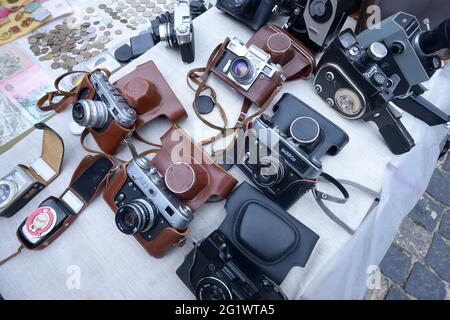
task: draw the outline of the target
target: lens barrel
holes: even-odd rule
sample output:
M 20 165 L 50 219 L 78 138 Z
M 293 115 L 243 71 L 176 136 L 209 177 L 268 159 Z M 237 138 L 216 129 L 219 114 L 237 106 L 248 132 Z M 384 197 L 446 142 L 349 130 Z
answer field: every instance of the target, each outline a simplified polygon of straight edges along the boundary
M 108 109 L 105 103 L 101 101 L 87 100 L 81 100 L 74 104 L 72 111 L 73 120 L 78 124 L 83 127 L 99 129 L 104 127 L 107 124 L 109 115 L 108 114 Z
M 158 219 L 158 210 L 153 203 L 147 200 L 143 199 L 137 199 L 119 208 L 115 216 L 115 221 L 117 226 L 122 233 L 129 235 L 134 235 L 145 232 L 149 230 L 155 226 Z

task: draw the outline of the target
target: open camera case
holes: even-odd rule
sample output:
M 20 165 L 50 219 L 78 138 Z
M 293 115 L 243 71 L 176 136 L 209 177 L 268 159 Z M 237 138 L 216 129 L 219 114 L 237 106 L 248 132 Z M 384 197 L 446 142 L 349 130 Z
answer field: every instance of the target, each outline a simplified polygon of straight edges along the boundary
M 19 211 L 41 191 L 57 178 L 60 174 L 61 169 L 64 156 L 64 141 L 58 134 L 58 133 L 43 123 L 36 123 L 34 128 L 43 131 L 42 146 L 41 156 L 29 166 L 21 164 L 16 165 L 32 176 L 35 182 L 29 191 L 23 194 L 20 199 L 15 199 L 13 204 L 7 208 L 2 212 L 1 216 L 6 217 L 11 217 Z
M 46 235 L 35 244 L 30 242 L 23 233 L 22 229 L 26 223 L 27 219 L 20 225 L 16 233 L 18 239 L 26 248 L 34 250 L 41 250 L 45 248 L 60 236 L 65 231 L 66 231 L 79 215 L 98 194 L 105 184 L 114 166 L 113 161 L 108 157 L 102 155 L 92 156 L 88 155 L 82 160 L 72 176 L 69 187 L 65 191 L 60 198 L 52 196 L 43 201 L 39 206 L 40 208 L 46 206 L 53 208 L 59 217 L 61 217 L 51 232 Z
M 224 199 L 233 189 L 237 183 L 235 179 L 225 171 L 214 163 L 203 151 L 200 147 L 193 143 L 191 139 L 186 132 L 174 125 L 161 138 L 162 148 L 150 162 L 163 176 L 172 164 L 182 162 L 197 165 L 196 170 L 203 171 L 203 179 L 205 184 L 201 187 L 196 189 L 194 193 L 187 199 L 182 199 L 183 203 L 191 208 L 193 212 L 197 211 L 201 206 L 212 199 Z M 165 229 L 152 241 L 147 241 L 139 234 L 135 236 L 137 240 L 145 249 L 149 254 L 157 258 L 163 257 L 168 250 L 173 246 L 180 246 L 184 245 L 184 238 L 188 235 L 188 230 L 180 230 L 170 227 Z M 114 178 L 110 183 L 104 193 L 104 198 L 106 202 L 115 213 L 118 209 L 115 200 L 116 195 L 120 192 L 128 180 L 127 169 L 127 165 L 124 165 L 122 169 Z
M 315 58 L 312 52 L 308 49 L 297 39 L 281 27 L 277 25 L 270 24 L 263 27 L 257 32 L 252 37 L 247 43 L 247 47 L 254 45 L 260 48 L 262 48 L 271 55 L 274 62 L 280 64 L 287 81 L 309 78 L 312 75 L 316 64 Z
M 144 125 L 149 122 L 161 116 L 166 116 L 173 124 L 187 117 L 186 111 L 174 93 L 153 61 L 149 61 L 139 66 L 133 71 L 113 84 L 114 87 L 118 89 L 131 108 L 135 110 L 137 114 L 137 119 L 134 126 L 130 128 L 124 128 L 115 120 L 111 121 L 108 127 L 100 132 L 91 128 L 87 129 L 92 135 L 101 150 L 106 153 L 111 155 L 116 153 L 123 140 Z M 39 105 L 41 110 L 55 110 L 59 112 L 71 105 L 82 99 L 96 99 L 96 91 L 89 78 L 91 74 L 86 74 L 77 88 L 63 100 L 57 103 L 47 107 L 42 106 L 42 101 Z

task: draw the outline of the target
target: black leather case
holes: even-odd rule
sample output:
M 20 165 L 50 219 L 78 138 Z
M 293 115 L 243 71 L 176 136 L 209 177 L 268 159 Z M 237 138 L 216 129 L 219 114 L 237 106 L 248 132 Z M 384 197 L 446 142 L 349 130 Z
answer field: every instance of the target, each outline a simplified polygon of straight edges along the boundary
M 247 183 L 245 181 L 230 195 L 225 206 L 228 214 L 219 229 L 242 254 L 259 267 L 263 273 L 278 284 L 281 284 L 291 268 L 297 266 L 304 267 L 308 260 L 318 240 L 319 236 L 265 196 Z

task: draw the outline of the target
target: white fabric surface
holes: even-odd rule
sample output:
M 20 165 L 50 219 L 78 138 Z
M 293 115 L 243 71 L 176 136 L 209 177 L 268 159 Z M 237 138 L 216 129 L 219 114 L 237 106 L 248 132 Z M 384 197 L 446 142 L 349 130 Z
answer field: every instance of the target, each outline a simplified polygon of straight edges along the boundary
M 288 211 L 318 234 L 320 239 L 306 267 L 292 269 L 282 286 L 289 298 L 361 298 L 365 292 L 366 268 L 380 261 L 392 241 L 401 221 L 414 206 L 425 189 L 435 167 L 439 145 L 446 133 L 445 128 L 431 128 L 406 114 L 402 120 L 415 138 L 417 146 L 408 154 L 398 157 L 391 154 L 374 126 L 363 122 L 345 120 L 332 111 L 312 90 L 312 79 L 287 83 L 282 92 L 290 92 L 304 101 L 345 130 L 350 137 L 350 142 L 338 156 L 323 158 L 325 170 L 338 178 L 352 180 L 378 191 L 383 191 L 380 206 L 368 216 L 355 235 L 351 236 L 334 223 L 320 210 L 311 194 L 306 195 Z M 98 198 L 60 238 L 42 252 L 25 251 L 19 256 L 0 268 L 0 293 L 7 299 L 41 299 L 45 298 L 80 299 L 193 299 L 191 293 L 176 276 L 175 271 L 192 248 L 189 244 L 183 248 L 171 250 L 162 260 L 149 257 L 134 238 L 123 235 L 116 228 L 112 214 L 102 198 Z M 180 123 L 197 141 L 215 132 L 208 129 L 196 118 L 191 106 L 194 95 L 186 85 L 185 75 L 190 68 L 205 66 L 210 51 L 227 36 L 237 36 L 245 42 L 251 35 L 252 31 L 213 8 L 195 21 L 196 33 L 196 61 L 191 65 L 183 65 L 179 53 L 160 44 L 113 76 L 114 81 L 148 60 L 154 61 L 189 113 L 189 118 Z M 8 255 L 19 246 L 14 232 L 27 214 L 49 195 L 60 195 L 67 185 L 74 170 L 84 155 L 77 138 L 70 133 L 71 112 L 67 111 L 50 120 L 48 124 L 64 137 L 66 150 L 62 175 L 13 218 L 0 220 L 0 258 Z M 40 151 L 40 132 L 35 132 L 0 157 L 0 171 L 5 174 L 16 162 L 30 163 Z M 192 238 L 199 240 L 209 235 L 221 222 L 225 215 L 224 202 L 206 205 L 198 211 L 190 229 Z M 370 197 L 351 188 L 351 200 L 345 205 L 332 205 L 332 209 L 355 229 L 360 225 L 373 201 Z M 227 111 L 231 122 L 238 117 L 242 99 L 211 76 L 211 83 L 218 92 L 218 98 Z M 167 120 L 158 120 L 141 130 L 145 136 L 155 142 L 168 127 Z M 70 290 L 66 285 L 74 265 L 81 273 L 81 289 Z M 244 176 L 236 167 L 229 172 L 241 181 L 245 180 Z M 124 149 L 120 155 L 126 158 L 130 155 Z M 92 139 L 87 142 L 93 147 Z

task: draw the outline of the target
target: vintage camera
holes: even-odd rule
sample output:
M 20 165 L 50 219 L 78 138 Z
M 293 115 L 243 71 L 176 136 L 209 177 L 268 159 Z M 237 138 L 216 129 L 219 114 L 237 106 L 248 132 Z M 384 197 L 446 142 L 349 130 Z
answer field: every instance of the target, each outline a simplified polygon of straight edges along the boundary
M 344 131 L 320 114 L 291 94 L 284 94 L 274 107 L 274 113 L 271 117 L 265 113 L 249 124 L 245 132 L 241 132 L 236 143 L 237 161 L 238 167 L 271 199 L 287 209 L 303 195 L 314 187 L 317 179 L 322 174 L 322 167 L 321 158 L 325 155 L 337 155 L 349 141 L 349 137 Z
M 428 81 L 433 74 L 442 67 L 442 62 L 436 53 L 442 49 L 450 48 L 450 19 L 448 19 L 431 31 L 429 25 L 426 26 L 426 31 L 422 30 L 419 22 L 415 16 L 401 12 L 384 20 L 375 28 L 366 30 L 357 36 L 359 42 L 362 47 L 369 47 L 371 43 L 379 42 L 385 45 L 388 51 L 380 66 L 388 76 L 395 74 L 400 76 L 400 80 L 393 93 L 395 98 L 392 103 L 431 125 L 443 124 L 448 121 L 448 116 L 426 100 L 420 97 L 424 90 L 420 83 Z
M 283 1 L 278 5 L 282 8 L 285 6 L 291 10 L 291 15 L 285 27 L 289 32 L 297 38 L 312 51 L 319 51 L 324 47 L 339 33 L 349 14 L 356 0 L 295 0 L 293 1 Z
M 74 121 L 81 126 L 94 129 L 99 132 L 105 131 L 110 125 L 113 120 L 117 121 L 121 126 L 128 129 L 133 127 L 137 117 L 135 110 L 130 107 L 117 89 L 115 89 L 109 81 L 105 73 L 99 70 L 96 70 L 91 74 L 89 78 L 96 91 L 96 97 L 92 100 L 86 100 L 82 99 L 75 103 L 72 110 L 72 113 Z
M 0 216 L 6 217 L 10 217 L 13 215 L 28 202 L 30 197 L 40 189 L 41 189 L 45 186 L 39 184 L 37 180 L 21 166 L 18 166 L 10 172 L 7 175 L 0 179 Z
M 195 295 L 198 300 L 285 300 L 285 296 L 279 286 L 293 266 L 305 266 L 319 238 L 317 234 L 312 231 L 247 183 L 242 183 L 229 197 L 226 205 L 227 215 L 221 226 L 192 250 L 186 257 L 184 263 L 177 269 L 177 274 L 184 283 Z
M 150 255 L 159 258 L 165 255 L 170 247 L 184 245 L 185 238 L 188 232 L 188 226 L 193 218 L 193 213 L 208 201 L 224 199 L 238 182 L 222 169 L 212 162 L 205 162 L 206 155 L 196 146 L 192 142 L 185 132 L 180 129 L 174 127 L 161 138 L 162 148 L 151 161 L 138 155 L 133 145 L 127 139 L 126 141 L 133 155 L 134 160 L 124 166 L 123 170 L 115 177 L 105 191 L 104 196 L 105 200 L 112 210 L 116 212 L 115 217 L 116 223 L 120 231 L 126 234 L 134 236 Z M 183 149 L 183 157 L 176 153 L 179 148 Z
M 194 62 L 195 58 L 195 38 L 191 12 L 190 0 L 178 0 L 175 2 L 174 13 L 166 13 L 152 22 L 153 34 L 156 41 L 157 42 L 161 41 L 166 43 L 167 47 L 174 48 L 179 48 L 183 62 L 188 64 Z
M 406 49 L 412 45 L 408 42 L 403 42 L 406 56 L 393 59 L 393 51 L 397 50 L 400 44 L 387 46 L 388 42 L 372 42 L 367 46 L 363 46 L 353 32 L 349 29 L 342 32 L 330 45 L 324 53 L 318 64 L 315 81 L 315 88 L 320 97 L 342 116 L 351 119 L 362 119 L 375 122 L 393 154 L 404 154 L 413 148 L 415 144 L 413 139 L 400 120 L 401 116 L 394 106 L 401 108 L 430 125 L 444 124 L 449 121 L 449 116 L 418 95 L 420 88 L 412 85 L 422 80 L 426 73 L 422 64 L 418 60 L 414 50 Z M 411 32 L 419 27 L 408 15 L 402 13 L 388 19 L 393 19 L 399 23 L 389 25 L 399 31 L 400 26 L 404 26 L 403 32 Z M 413 75 L 405 70 L 414 70 L 422 68 L 422 72 Z M 381 33 L 391 35 L 389 27 Z M 400 31 L 395 38 L 402 39 Z M 379 32 L 371 29 L 365 32 Z M 432 69 L 440 67 L 440 62 Z M 399 68 L 399 62 L 404 66 Z M 403 93 L 408 96 L 398 96 Z M 409 80 L 404 74 L 408 74 Z
M 179 230 L 184 230 L 193 219 L 193 212 L 191 208 L 185 204 L 170 190 L 165 181 L 165 177 L 144 157 L 136 157 L 127 167 L 128 180 L 124 186 L 115 197 L 115 203 L 119 208 L 116 213 L 115 218 L 116 224 L 120 231 L 128 235 L 135 235 L 140 234 L 146 241 L 151 242 L 163 231 L 167 228 L 173 228 Z M 175 164 L 179 166 L 189 166 L 186 164 Z
M 271 16 L 273 10 L 275 6 L 275 0 L 217 0 L 216 5 L 217 8 L 227 13 L 254 30 L 258 30 L 267 23 Z
M 229 43 L 222 59 L 219 63 L 216 68 L 220 70 L 225 74 L 227 78 L 231 80 L 245 91 L 249 91 L 250 89 L 262 76 L 270 79 L 274 77 L 276 73 L 282 72 L 280 66 L 271 63 L 271 55 L 259 48 L 253 45 L 248 48 L 236 38 L 233 38 Z

